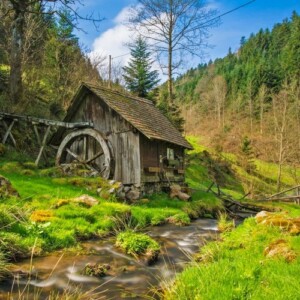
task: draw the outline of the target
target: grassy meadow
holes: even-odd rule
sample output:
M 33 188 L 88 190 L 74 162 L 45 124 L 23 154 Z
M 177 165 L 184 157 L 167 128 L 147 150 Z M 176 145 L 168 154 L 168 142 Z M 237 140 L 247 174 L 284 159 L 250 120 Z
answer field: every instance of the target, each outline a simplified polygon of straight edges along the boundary
M 223 232 L 220 237 L 219 241 L 209 243 L 201 249 L 187 268 L 177 276 L 174 282 L 165 282 L 164 291 L 159 297 L 167 300 L 176 299 L 180 300 L 209 299 L 213 300 L 240 299 L 292 299 L 299 299 L 300 249 L 300 234 L 293 234 L 284 228 L 283 221 L 279 221 L 280 224 L 260 224 L 253 218 L 249 218 L 233 230 L 232 222 L 221 213 L 219 220 L 219 227 Z M 255 171 L 250 175 L 244 170 L 235 155 L 223 153 L 218 155 L 220 161 L 229 163 L 232 174 L 223 178 L 225 187 L 221 189 L 238 199 L 248 192 L 250 185 L 255 189 L 256 195 L 268 195 L 276 192 L 276 181 L 277 165 L 254 159 Z M 283 220 L 294 218 L 295 222 L 299 222 L 300 206 L 296 204 L 280 203 L 268 203 L 247 199 L 247 201 L 279 208 L 283 211 L 277 214 Z M 195 163 L 196 158 L 192 156 L 187 181 L 194 186 L 209 169 Z M 282 180 L 283 187 L 298 185 L 299 170 L 288 166 L 284 166 Z M 204 150 L 208 150 L 197 146 L 197 138 L 190 139 L 195 149 L 193 155 L 199 155 Z M 208 181 L 202 181 L 203 187 L 207 186 Z M 275 255 L 267 255 L 271 253 Z
M 194 219 L 201 217 L 220 217 L 220 228 L 224 229 L 219 241 L 208 243 L 199 253 L 187 268 L 172 282 L 166 282 L 161 297 L 168 299 L 297 299 L 300 263 L 299 257 L 300 249 L 300 238 L 275 226 L 258 225 L 254 218 L 249 218 L 241 225 L 235 228 L 225 215 L 220 213 L 223 209 L 222 203 L 214 194 L 206 192 L 212 181 L 216 181 L 224 192 L 230 194 L 236 199 L 240 199 L 252 189 L 252 193 L 258 197 L 276 192 L 276 165 L 261 161 L 254 160 L 255 170 L 248 173 L 238 156 L 226 153 L 218 153 L 200 145 L 198 138 L 190 137 L 189 140 L 195 149 L 187 153 L 186 182 L 193 191 L 192 199 L 188 202 L 171 199 L 165 193 L 150 195 L 132 204 L 118 200 L 115 195 L 107 192 L 116 184 L 105 181 L 100 178 L 66 177 L 56 168 L 38 169 L 32 163 L 4 156 L 0 160 L 0 174 L 10 180 L 20 197 L 8 196 L 1 189 L 0 214 L 0 274 L 4 276 L 9 263 L 34 255 L 45 255 L 50 252 L 65 249 L 80 251 L 80 242 L 92 238 L 104 238 L 109 235 L 116 235 L 116 245 L 125 252 L 134 255 L 152 253 L 156 255 L 160 246 L 146 235 L 139 233 L 144 227 L 161 225 L 168 222 L 181 226 L 187 225 Z M 266 258 L 265 249 L 273 243 L 281 240 L 290 248 L 292 260 L 287 260 L 280 257 Z M 296 186 L 299 171 L 286 165 L 283 169 L 282 187 Z M 300 217 L 300 206 L 295 204 L 262 203 L 267 206 L 276 206 L 283 210 L 286 217 Z M 96 205 L 90 206 L 76 200 L 83 195 L 87 195 L 97 201 Z M 256 203 L 261 203 L 254 199 L 242 199 Z

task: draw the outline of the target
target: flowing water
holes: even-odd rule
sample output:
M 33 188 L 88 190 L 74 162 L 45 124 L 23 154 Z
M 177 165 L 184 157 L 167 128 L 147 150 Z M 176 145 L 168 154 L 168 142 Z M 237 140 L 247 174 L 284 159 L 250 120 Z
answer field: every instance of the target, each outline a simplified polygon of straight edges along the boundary
M 153 291 L 159 289 L 162 284 L 173 279 L 177 272 L 181 271 L 185 265 L 190 261 L 192 255 L 198 251 L 199 247 L 208 241 L 217 237 L 217 228 L 216 220 L 206 219 L 199 219 L 184 228 L 169 224 L 155 227 L 151 227 L 147 233 L 161 244 L 161 253 L 157 262 L 149 267 L 144 261 L 138 261 L 132 257 L 124 254 L 114 246 L 114 239 L 110 238 L 106 240 L 90 241 L 82 245 L 89 255 L 66 255 L 62 256 L 54 255 L 43 257 L 34 258 L 32 264 L 27 260 L 21 262 L 16 265 L 17 269 L 27 273 L 32 268 L 32 275 L 30 281 L 26 277 L 15 280 L 0 284 L 0 299 L 6 299 L 5 294 L 13 289 L 15 295 L 14 299 L 18 299 L 17 294 L 25 289 L 27 293 L 31 293 L 38 288 L 42 288 L 42 292 L 38 299 L 45 299 L 49 291 L 80 287 L 84 291 L 91 291 L 98 292 L 97 299 L 144 299 L 148 296 L 149 297 L 157 298 Z M 98 278 L 81 275 L 82 271 L 87 263 L 109 264 L 111 268 L 106 276 L 102 278 Z

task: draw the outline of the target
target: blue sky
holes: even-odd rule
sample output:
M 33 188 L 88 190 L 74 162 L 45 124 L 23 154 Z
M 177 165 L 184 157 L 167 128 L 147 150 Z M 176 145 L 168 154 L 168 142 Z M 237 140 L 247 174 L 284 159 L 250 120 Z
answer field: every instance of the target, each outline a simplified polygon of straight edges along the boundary
M 293 9 L 300 14 L 300 0 L 256 0 L 255 2 L 247 6 L 225 16 L 221 20 L 220 26 L 211 30 L 208 42 L 214 47 L 206 50 L 207 55 L 204 60 L 214 59 L 218 57 L 224 57 L 227 53 L 230 46 L 234 52 L 238 47 L 242 36 L 248 37 L 251 33 L 255 33 L 261 28 L 272 28 L 274 24 L 282 21 L 283 19 L 291 16 Z M 87 15 L 93 12 L 97 16 L 99 15 L 105 19 L 100 23 L 98 31 L 93 25 L 87 22 L 83 22 L 79 25 L 88 33 L 77 32 L 81 43 L 91 50 L 103 56 L 110 54 L 114 57 L 129 52 L 125 45 L 131 38 L 126 27 L 122 24 L 128 8 L 137 2 L 134 0 L 84 0 L 84 7 L 80 7 L 80 14 Z M 250 0 L 206 0 L 208 4 L 219 11 L 220 14 L 230 10 L 249 1 Z M 118 63 L 123 64 L 129 59 L 125 56 L 119 59 Z

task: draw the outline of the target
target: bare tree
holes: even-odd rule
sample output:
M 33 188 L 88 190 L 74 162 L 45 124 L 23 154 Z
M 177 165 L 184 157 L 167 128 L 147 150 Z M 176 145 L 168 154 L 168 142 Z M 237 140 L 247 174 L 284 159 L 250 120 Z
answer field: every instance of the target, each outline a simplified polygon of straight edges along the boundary
M 218 122 L 218 127 L 221 128 L 221 126 L 224 130 L 225 116 L 225 102 L 227 91 L 227 85 L 225 79 L 220 75 L 218 75 L 213 79 L 212 84 L 212 90 L 213 100 L 215 104 L 215 108 Z
M 218 18 L 214 18 L 216 11 L 208 9 L 202 0 L 138 0 L 138 5 L 132 9 L 130 20 L 131 28 L 136 31 L 142 36 L 150 40 L 150 44 L 157 55 L 159 61 L 163 70 L 167 70 L 168 80 L 168 86 L 169 102 L 173 103 L 173 79 L 174 71 L 183 63 L 183 55 L 192 55 L 201 56 L 203 53 L 203 47 L 208 36 L 208 30 L 218 23 Z
M 298 128 L 297 119 L 298 101 L 295 97 L 293 86 L 289 86 L 286 82 L 281 91 L 277 95 L 273 95 L 272 100 L 273 118 L 273 122 L 275 137 L 276 149 L 275 151 L 277 152 L 276 159 L 278 165 L 277 182 L 277 189 L 279 192 L 281 188 L 282 174 L 282 168 L 285 163 L 291 160 L 294 154 L 295 149 L 297 149 L 298 139 Z
M 100 19 L 95 19 L 91 16 L 84 17 L 79 14 L 77 8 L 79 4 L 81 4 L 80 0 L 4 0 L 1 5 L 2 15 L 8 16 L 12 19 L 11 32 L 10 78 L 10 95 L 13 103 L 17 103 L 21 100 L 23 95 L 22 76 L 22 53 L 24 48 L 26 23 L 26 16 L 34 14 L 39 14 L 60 15 L 63 8 L 70 10 L 70 17 L 69 22 L 76 25 L 79 18 L 96 22 L 101 21 Z
M 265 102 L 268 95 L 268 90 L 265 84 L 263 84 L 259 89 L 258 93 L 257 98 L 259 104 L 259 108 L 260 126 L 260 133 L 262 136 L 263 132 L 263 121 L 265 109 Z

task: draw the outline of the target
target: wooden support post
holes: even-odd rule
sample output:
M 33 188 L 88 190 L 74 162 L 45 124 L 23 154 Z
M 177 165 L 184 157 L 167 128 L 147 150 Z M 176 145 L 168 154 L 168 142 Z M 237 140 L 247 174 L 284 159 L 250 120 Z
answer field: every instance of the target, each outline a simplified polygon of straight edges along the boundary
M 33 125 L 34 130 L 38 143 L 39 146 L 42 147 L 42 143 L 38 129 L 36 123 L 32 123 Z M 48 162 L 48 161 L 46 153 L 43 150 L 42 154 L 44 159 L 47 164 Z
M 10 137 L 10 138 L 16 148 L 16 142 L 11 132 L 12 129 L 14 125 L 17 120 L 13 119 L 9 126 L 8 127 L 6 123 L 3 119 L 4 128 L 5 126 L 6 132 L 2 140 L 2 144 L 5 144 L 8 137 Z
M 8 135 L 15 147 L 17 147 L 17 144 L 15 139 L 11 132 L 12 127 L 9 131 L 8 131 L 8 127 L 5 121 L 2 119 L 2 122 L 4 127 L 6 131 L 7 132 L 8 132 Z M 14 121 L 16 121 L 15 119 Z M 4 137 L 3 138 L 4 140 Z
M 35 165 L 38 166 L 40 160 L 45 148 L 47 141 L 48 136 L 50 132 L 51 126 L 48 126 L 45 132 L 45 134 L 42 142 L 41 145 L 39 153 L 35 162 Z
M 208 193 L 214 185 L 215 183 L 213 181 L 209 187 L 206 192 Z

